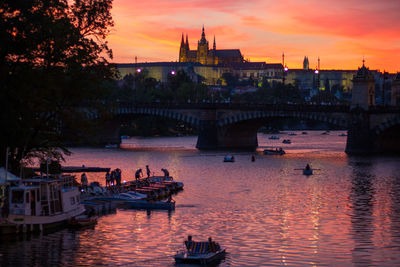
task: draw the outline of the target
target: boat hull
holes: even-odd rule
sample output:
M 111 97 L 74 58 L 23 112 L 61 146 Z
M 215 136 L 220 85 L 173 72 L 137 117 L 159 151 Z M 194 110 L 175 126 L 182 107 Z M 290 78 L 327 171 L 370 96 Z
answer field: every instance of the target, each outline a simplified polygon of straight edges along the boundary
M 190 255 L 185 252 L 183 252 L 179 253 L 174 256 L 176 263 L 186 263 L 201 264 L 205 264 L 213 262 L 220 260 L 224 258 L 226 254 L 225 248 L 224 248 L 219 251 L 215 252 L 211 252 L 204 254 L 196 254 Z

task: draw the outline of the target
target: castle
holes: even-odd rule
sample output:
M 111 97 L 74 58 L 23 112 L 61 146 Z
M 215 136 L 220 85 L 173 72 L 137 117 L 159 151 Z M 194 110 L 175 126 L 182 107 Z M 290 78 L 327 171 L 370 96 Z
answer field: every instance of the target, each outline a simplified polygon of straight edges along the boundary
M 217 50 L 216 47 L 215 35 L 214 37 L 213 48 L 209 50 L 209 43 L 205 36 L 204 26 L 203 25 L 201 38 L 198 42 L 197 50 L 190 50 L 189 45 L 188 39 L 188 35 L 186 35 L 186 43 L 184 40 L 184 36 L 182 33 L 182 37 L 179 54 L 179 62 L 191 62 L 200 63 L 204 65 L 228 65 L 236 63 L 240 63 L 244 62 L 243 57 L 239 49 L 222 49 Z

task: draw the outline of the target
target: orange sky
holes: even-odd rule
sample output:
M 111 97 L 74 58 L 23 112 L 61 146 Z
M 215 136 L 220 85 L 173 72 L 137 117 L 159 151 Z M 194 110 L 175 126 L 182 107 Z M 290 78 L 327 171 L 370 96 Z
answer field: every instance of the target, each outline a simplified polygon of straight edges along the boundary
M 240 49 L 245 58 L 251 61 L 265 61 L 271 63 L 281 62 L 282 51 L 286 56 L 286 61 L 289 68 L 301 67 L 304 56 L 308 56 L 313 69 L 317 64 L 317 57 L 321 57 L 321 69 L 355 69 L 361 65 L 364 55 L 368 68 L 396 72 L 400 71 L 400 0 L 233 0 L 229 1 L 221 0 L 114 0 L 112 11 L 115 25 L 108 39 L 110 45 L 114 53 L 114 62 L 123 63 L 132 63 L 137 55 L 138 62 L 177 61 L 182 31 L 189 34 L 190 49 L 195 49 L 200 38 L 202 25 L 204 24 L 207 38 L 212 46 L 213 35 L 216 36 L 217 49 Z

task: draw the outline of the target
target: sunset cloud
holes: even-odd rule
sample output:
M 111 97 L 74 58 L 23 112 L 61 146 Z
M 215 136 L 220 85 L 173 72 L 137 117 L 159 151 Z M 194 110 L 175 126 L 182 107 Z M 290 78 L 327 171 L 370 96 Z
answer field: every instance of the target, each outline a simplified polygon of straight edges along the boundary
M 345 1 L 329 0 L 320 1 L 316 0 L 239 0 L 233 1 L 213 0 L 172 0 L 168 1 L 154 0 L 141 1 L 115 0 L 112 13 L 115 21 L 115 27 L 109 37 L 109 43 L 114 52 L 114 62 L 133 62 L 135 56 L 141 61 L 176 61 L 178 57 L 181 34 L 188 34 L 191 49 L 195 49 L 200 38 L 203 23 L 211 46 L 215 34 L 217 42 L 217 48 L 224 49 L 240 48 L 245 57 L 253 61 L 281 62 L 281 54 L 285 51 L 288 66 L 292 68 L 301 66 L 304 56 L 309 56 L 311 67 L 320 55 L 323 68 L 346 69 L 357 69 L 364 55 L 371 69 L 388 70 L 394 72 L 400 71 L 400 21 L 397 14 L 400 9 L 400 0 L 349 0 Z

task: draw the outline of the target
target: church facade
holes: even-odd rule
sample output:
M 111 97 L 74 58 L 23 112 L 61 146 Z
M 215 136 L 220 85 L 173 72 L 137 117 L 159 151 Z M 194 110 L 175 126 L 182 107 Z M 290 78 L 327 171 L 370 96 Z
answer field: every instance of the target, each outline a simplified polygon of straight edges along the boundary
M 188 35 L 186 35 L 186 40 L 185 42 L 183 33 L 179 53 L 179 62 L 188 62 L 199 63 L 205 65 L 228 65 L 238 63 L 243 63 L 244 61 L 243 57 L 239 49 L 216 49 L 216 42 L 214 37 L 213 47 L 211 50 L 209 47 L 209 43 L 205 36 L 205 31 L 203 26 L 202 31 L 201 39 L 198 41 L 197 50 L 190 50 L 188 38 Z

